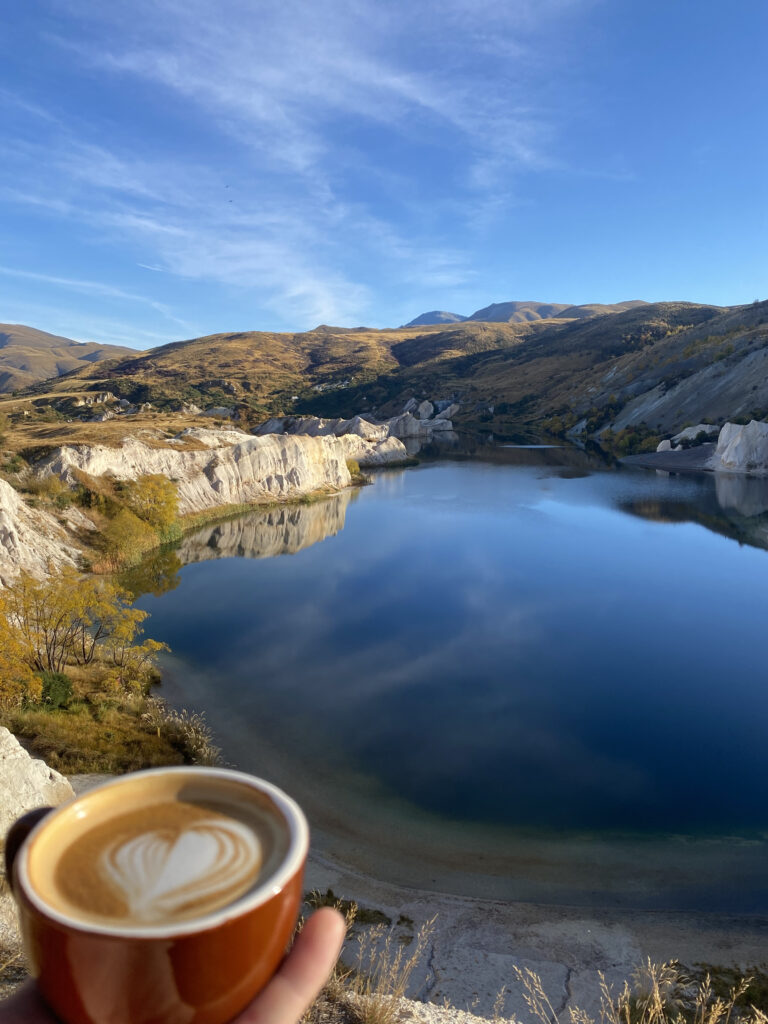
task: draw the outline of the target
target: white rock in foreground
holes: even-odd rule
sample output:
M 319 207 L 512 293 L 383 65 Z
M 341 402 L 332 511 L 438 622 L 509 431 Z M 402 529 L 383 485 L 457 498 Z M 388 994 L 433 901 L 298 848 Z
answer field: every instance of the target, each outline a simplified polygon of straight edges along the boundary
M 0 480 L 0 582 L 5 585 L 23 569 L 41 577 L 47 573 L 49 564 L 59 567 L 64 564 L 74 565 L 78 554 L 75 548 L 68 543 L 66 533 L 52 516 L 43 511 L 29 508 L 7 482 Z
M 747 426 L 727 422 L 721 429 L 715 451 L 709 461 L 707 468 L 717 471 L 727 472 L 750 473 L 757 475 L 768 475 L 768 423 L 753 420 Z
M 0 726 L 0 835 L 4 838 L 9 828 L 17 818 L 29 811 L 42 806 L 55 806 L 73 797 L 74 792 L 68 780 L 41 760 L 32 758 L 21 746 L 18 741 L 8 729 Z
M 276 499 L 289 499 L 322 490 L 339 490 L 351 484 L 344 445 L 334 436 L 313 437 L 278 435 L 260 437 L 242 435 L 240 442 L 203 450 L 181 450 L 153 447 L 136 438 L 126 438 L 120 447 L 112 448 L 99 445 L 58 448 L 39 468 L 42 473 L 56 475 L 72 484 L 77 482 L 77 469 L 96 477 L 109 474 L 119 480 L 131 480 L 145 474 L 161 474 L 177 482 L 180 514 L 206 510 L 218 506 Z

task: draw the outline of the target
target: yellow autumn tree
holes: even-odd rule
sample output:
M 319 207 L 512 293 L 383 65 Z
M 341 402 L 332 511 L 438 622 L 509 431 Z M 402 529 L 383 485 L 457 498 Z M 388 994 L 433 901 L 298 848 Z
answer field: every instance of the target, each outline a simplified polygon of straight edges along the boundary
M 129 481 L 123 484 L 122 491 L 127 505 L 136 516 L 156 529 L 163 530 L 170 526 L 176 519 L 178 512 L 178 495 L 176 485 L 162 474 L 144 474 L 133 481 Z
M 119 667 L 124 681 L 131 672 L 141 676 L 154 655 L 166 646 L 150 640 L 139 642 L 148 613 L 132 607 L 130 594 L 110 581 L 80 576 L 74 568 L 67 567 L 41 580 L 24 571 L 0 596 L 0 612 L 4 613 L 0 644 L 4 638 L 9 660 L 26 666 L 29 671 L 63 672 L 68 665 L 88 666 L 98 659 Z
M 16 631 L 9 625 L 4 612 L 4 595 L 0 592 L 0 710 L 7 710 L 18 707 L 26 702 L 38 702 L 42 696 L 42 682 L 39 676 L 34 674 L 28 662 L 26 648 Z
M 149 524 L 124 507 L 108 522 L 102 531 L 102 544 L 111 568 L 117 569 L 124 565 L 129 565 L 139 561 L 142 555 L 156 545 L 158 541 L 157 535 Z

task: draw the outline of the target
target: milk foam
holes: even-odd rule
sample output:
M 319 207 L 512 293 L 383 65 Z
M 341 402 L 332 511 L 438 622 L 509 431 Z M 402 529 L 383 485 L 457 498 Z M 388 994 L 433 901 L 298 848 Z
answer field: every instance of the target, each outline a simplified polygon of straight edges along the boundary
M 258 872 L 263 858 L 261 843 L 252 830 L 240 822 L 219 817 L 200 820 L 181 829 L 159 828 L 131 837 L 120 837 L 103 849 L 98 864 L 103 880 L 112 887 L 127 906 L 130 917 L 138 923 L 151 924 L 180 915 L 191 905 L 202 912 L 229 900 L 234 890 L 247 890 Z

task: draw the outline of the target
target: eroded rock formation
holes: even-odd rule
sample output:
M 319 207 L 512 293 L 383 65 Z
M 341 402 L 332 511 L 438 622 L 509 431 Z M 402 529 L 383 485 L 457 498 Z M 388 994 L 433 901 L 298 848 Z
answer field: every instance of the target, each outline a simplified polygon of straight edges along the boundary
M 721 428 L 715 450 L 706 468 L 721 472 L 750 473 L 757 475 L 768 475 L 768 423 L 753 420 L 745 425 L 727 423 Z
M 51 515 L 43 511 L 29 508 L 7 482 L 0 478 L 0 581 L 4 586 L 23 569 L 41 577 L 47 572 L 49 565 L 58 567 L 64 564 L 76 564 L 78 552 L 70 543 L 64 530 Z
M 346 464 L 347 455 L 343 444 L 333 436 L 316 437 L 276 435 L 258 437 L 224 430 L 221 444 L 216 446 L 216 431 L 200 431 L 198 439 L 211 445 L 202 450 L 177 449 L 153 446 L 135 437 L 126 438 L 120 446 L 113 448 L 99 445 L 65 446 L 53 453 L 38 467 L 42 474 L 54 474 L 71 484 L 77 483 L 77 470 L 93 476 L 109 474 L 120 480 L 135 479 L 144 474 L 162 474 L 177 483 L 180 514 L 204 510 L 224 505 L 276 499 L 290 499 L 321 490 L 340 490 L 352 482 Z M 243 438 L 233 444 L 234 437 Z

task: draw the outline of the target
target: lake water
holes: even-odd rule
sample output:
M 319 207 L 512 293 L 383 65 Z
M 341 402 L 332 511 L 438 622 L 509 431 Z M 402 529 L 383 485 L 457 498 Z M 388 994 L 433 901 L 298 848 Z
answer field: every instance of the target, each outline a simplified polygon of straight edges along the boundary
M 312 805 L 320 786 L 336 819 L 322 826 L 344 832 L 344 808 L 373 804 L 387 821 L 445 823 L 465 835 L 599 837 L 676 837 L 676 842 L 731 837 L 760 848 L 768 835 L 768 709 L 766 590 L 768 555 L 768 494 L 765 481 L 697 475 L 673 476 L 617 467 L 578 450 L 490 447 L 467 459 L 426 461 L 416 469 L 379 472 L 373 485 L 320 502 L 252 514 L 203 530 L 165 558 L 156 591 L 138 601 L 151 615 L 148 633 L 171 644 L 164 694 L 174 703 L 204 711 L 229 763 L 289 782 Z

